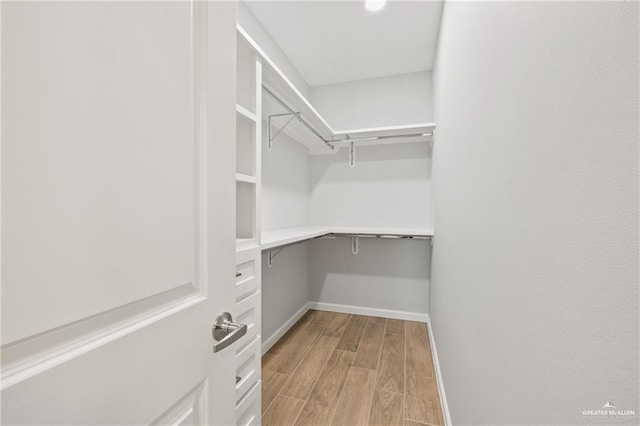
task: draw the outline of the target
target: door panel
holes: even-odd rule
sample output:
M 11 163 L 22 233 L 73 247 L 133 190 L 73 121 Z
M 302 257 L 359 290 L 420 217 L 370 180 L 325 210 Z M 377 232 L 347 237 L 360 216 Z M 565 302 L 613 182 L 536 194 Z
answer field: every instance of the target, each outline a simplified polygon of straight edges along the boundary
M 11 321 L 3 322 L 2 341 L 3 345 L 188 283 L 194 284 L 195 164 L 193 66 L 191 5 L 187 2 L 149 3 L 37 3 L 3 3 L 3 101 L 3 139 L 9 142 L 3 145 L 3 208 L 4 279 L 3 296 L 13 301 L 3 307 Z
M 208 399 L 208 388 L 209 384 L 206 382 L 201 382 L 177 403 L 155 421 L 151 424 L 156 425 L 165 425 L 169 424 L 183 426 L 192 426 L 204 424 L 206 420 L 206 403 Z
M 235 422 L 235 354 L 246 341 L 242 339 L 220 353 L 212 354 L 211 325 L 218 314 L 235 309 L 235 147 L 235 4 L 231 2 L 2 2 L 2 422 L 58 424 L 230 424 Z
M 197 321 L 209 321 L 209 316 L 202 303 L 195 308 L 183 311 L 116 340 L 43 372 L 3 390 L 2 401 L 3 424 L 149 424 L 186 395 L 196 385 L 207 380 L 206 360 L 212 356 L 210 341 L 202 338 L 203 330 L 192 325 Z

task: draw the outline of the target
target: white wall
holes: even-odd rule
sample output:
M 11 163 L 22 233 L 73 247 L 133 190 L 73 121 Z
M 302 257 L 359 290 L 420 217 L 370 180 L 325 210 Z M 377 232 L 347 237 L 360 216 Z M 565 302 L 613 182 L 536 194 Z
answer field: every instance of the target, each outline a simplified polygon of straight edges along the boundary
M 263 231 L 267 231 L 307 225 L 309 221 L 308 213 L 309 207 L 309 184 L 310 164 L 308 152 L 306 148 L 292 139 L 283 132 L 279 134 L 273 143 L 272 150 L 267 152 L 267 122 L 263 121 L 264 134 L 262 140 L 262 198 L 261 215 Z
M 433 121 L 432 96 L 432 79 L 431 72 L 422 72 L 329 85 L 311 87 L 310 100 L 314 106 L 335 130 L 344 130 L 358 128 L 368 128 L 429 122 Z
M 310 91 L 307 83 L 286 55 L 268 33 L 246 5 L 244 1 L 237 1 L 237 21 L 243 28 L 272 60 L 306 98 L 310 98 Z
M 313 156 L 311 160 L 310 203 L 309 212 L 311 224 L 318 225 L 425 228 L 431 228 L 431 160 L 429 143 L 411 143 L 357 148 L 355 168 L 350 168 L 347 163 L 347 150 L 331 156 Z M 426 241 L 398 241 L 361 239 L 359 255 L 351 255 L 350 238 L 312 242 L 310 280 L 312 301 L 423 314 L 428 314 L 429 298 L 429 261 L 430 247 Z
M 309 220 L 312 225 L 432 228 L 431 199 L 431 151 L 428 143 L 403 144 L 357 147 L 355 168 L 348 167 L 348 151 L 342 148 L 336 155 L 311 156 Z M 361 239 L 359 255 L 351 255 L 350 239 L 342 239 L 316 241 L 312 242 L 310 279 L 312 301 L 422 314 L 427 314 L 429 303 L 429 260 L 430 248 L 427 242 L 377 240 Z M 425 72 L 311 88 L 311 94 L 313 103 L 335 129 L 389 126 L 433 121 L 431 97 L 431 73 Z
M 431 151 L 428 143 L 409 143 L 403 144 L 358 147 L 356 151 L 356 165 L 352 169 L 348 164 L 348 151 L 342 148 L 336 155 L 313 156 L 311 160 L 310 199 L 309 215 L 311 223 L 315 225 L 367 226 L 390 227 L 431 227 Z
M 598 409 L 609 400 L 622 409 L 638 410 L 638 143 L 638 2 L 514 2 L 510 3 L 446 2 L 434 75 L 435 108 L 437 128 L 433 165 L 436 236 L 432 264 L 431 317 L 451 415 L 455 424 L 531 424 L 616 423 L 612 420 L 584 417 L 583 410 Z M 638 417 L 626 421 L 637 424 Z
M 266 122 L 263 122 L 262 155 L 262 185 L 261 214 L 263 232 L 291 227 L 308 225 L 309 189 L 309 158 L 307 149 L 281 132 L 274 141 L 271 152 L 267 152 Z M 267 266 L 266 252 L 263 253 L 262 266 L 262 289 L 263 307 L 262 312 L 263 342 L 270 337 L 310 300 L 309 273 L 309 249 L 307 243 L 285 247 L 276 257 L 271 268 Z
M 309 271 L 309 250 L 308 243 L 304 243 L 285 247 L 273 261 L 272 269 L 267 267 L 267 252 L 263 252 L 262 259 L 262 329 L 263 343 L 267 340 L 310 300 Z
M 311 301 L 318 302 L 403 312 L 423 315 L 428 313 L 429 299 L 429 260 L 430 246 L 427 240 L 378 240 L 367 238 L 360 238 L 358 255 L 352 255 L 351 238 L 317 239 L 311 242 L 310 259 L 310 267 Z
M 263 138 L 262 171 L 262 226 L 265 231 L 311 224 L 392 227 L 431 227 L 430 193 L 431 189 L 430 174 L 431 162 L 429 145 L 424 143 L 403 144 L 358 148 L 356 168 L 349 168 L 345 151 L 334 155 L 309 157 L 305 148 L 282 133 L 275 140 L 271 153 L 266 151 L 266 138 Z M 359 255 L 352 255 L 348 237 L 284 247 L 269 270 L 263 255 L 263 334 L 267 339 L 308 301 L 336 304 L 421 314 L 429 313 L 429 260 L 430 248 L 427 241 L 361 240 Z

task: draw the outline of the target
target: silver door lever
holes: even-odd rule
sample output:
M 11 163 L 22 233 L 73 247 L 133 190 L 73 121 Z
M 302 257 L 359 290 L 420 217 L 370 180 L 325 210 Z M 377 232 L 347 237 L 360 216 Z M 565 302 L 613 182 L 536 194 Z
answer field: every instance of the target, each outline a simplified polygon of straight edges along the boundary
M 247 333 L 247 325 L 244 324 L 234 323 L 231 314 L 228 312 L 224 312 L 223 314 L 217 317 L 212 329 L 212 335 L 214 339 L 213 352 L 219 352 L 239 339 Z

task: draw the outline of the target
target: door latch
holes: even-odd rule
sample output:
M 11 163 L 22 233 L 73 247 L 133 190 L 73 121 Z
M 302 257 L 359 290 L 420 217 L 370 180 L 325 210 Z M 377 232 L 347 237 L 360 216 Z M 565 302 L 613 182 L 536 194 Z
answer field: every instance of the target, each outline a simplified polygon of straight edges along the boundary
M 224 312 L 223 314 L 217 317 L 212 329 L 212 335 L 215 342 L 213 346 L 213 352 L 219 352 L 239 339 L 247 333 L 247 325 L 245 324 L 234 323 L 231 314 L 228 312 Z

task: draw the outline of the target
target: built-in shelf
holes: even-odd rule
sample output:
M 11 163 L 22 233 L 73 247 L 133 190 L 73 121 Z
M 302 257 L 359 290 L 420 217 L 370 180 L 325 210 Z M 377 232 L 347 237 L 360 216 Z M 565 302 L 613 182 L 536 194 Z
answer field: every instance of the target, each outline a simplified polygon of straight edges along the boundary
M 241 115 L 250 120 L 254 122 L 256 121 L 256 115 L 247 109 L 242 106 L 238 104 L 236 106 L 236 112 Z
M 420 123 L 386 127 L 361 129 L 334 130 L 306 98 L 272 60 L 238 23 L 237 30 L 244 44 L 253 50 L 263 61 L 263 86 L 279 98 L 280 102 L 270 95 L 265 95 L 263 99 L 263 117 L 272 117 L 273 134 L 277 133 L 280 129 L 297 142 L 308 148 L 310 154 L 332 154 L 337 152 L 340 148 L 349 146 L 349 138 L 359 145 L 375 145 L 395 143 L 422 142 L 432 141 L 435 123 Z M 281 102 L 285 103 L 288 107 L 299 113 L 299 117 L 292 117 L 287 109 L 282 106 Z
M 340 140 L 335 142 L 335 145 L 340 147 L 345 146 L 352 141 L 358 146 L 362 145 L 364 146 L 400 143 L 423 142 L 432 141 L 436 126 L 435 123 L 417 123 L 408 125 L 358 129 L 340 130 L 335 132 L 335 137 Z
M 266 250 L 307 240 L 331 234 L 349 234 L 379 236 L 416 237 L 433 237 L 434 234 L 432 229 L 420 228 L 357 227 L 335 226 L 325 227 L 323 226 L 311 226 L 305 227 L 286 228 L 279 230 L 262 232 L 261 237 L 261 249 Z
M 259 245 L 260 231 L 259 213 L 260 205 L 260 190 L 261 162 L 260 158 L 262 113 L 262 63 L 256 52 L 243 38 L 238 35 L 236 58 L 236 112 L 235 116 L 236 126 L 235 144 L 236 148 L 236 243 L 238 249 Z
M 259 243 L 257 239 L 251 238 L 236 238 L 236 250 L 242 250 L 253 247 L 258 247 Z
M 259 236 L 256 231 L 257 228 L 255 219 L 256 215 L 256 185 L 254 184 L 236 180 L 236 238 L 241 239 L 254 239 Z
M 254 184 L 258 181 L 257 180 L 255 176 L 245 175 L 247 174 L 236 173 L 236 180 L 237 182 L 241 182 Z
M 329 234 L 328 228 L 320 227 L 298 227 L 296 228 L 288 228 L 279 230 L 262 232 L 261 243 L 261 248 L 264 250 L 298 242 Z
M 236 66 L 236 103 L 241 109 L 235 108 L 241 115 L 244 110 L 255 117 L 256 113 L 251 113 L 251 111 L 257 111 L 256 107 L 256 94 L 257 90 L 256 83 L 255 56 L 255 49 L 250 45 L 241 37 L 237 37 Z

